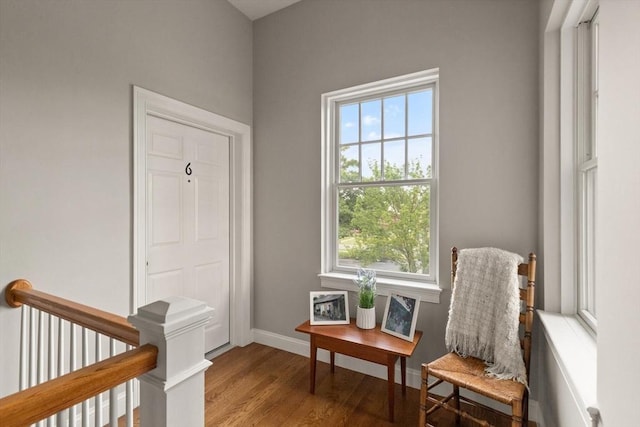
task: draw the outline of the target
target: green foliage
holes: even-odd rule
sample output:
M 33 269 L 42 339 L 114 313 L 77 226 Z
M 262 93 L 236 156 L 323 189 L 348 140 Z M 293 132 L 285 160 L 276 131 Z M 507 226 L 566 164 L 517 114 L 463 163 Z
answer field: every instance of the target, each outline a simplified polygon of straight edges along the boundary
M 375 306 L 376 286 L 376 275 L 375 270 L 358 269 L 356 277 L 353 281 L 358 287 L 358 291 L 359 307 L 364 308 L 372 308 Z
M 357 199 L 363 192 L 357 188 L 350 188 L 348 189 L 341 189 L 340 194 L 339 227 L 338 233 L 340 239 L 349 236 L 352 232 L 351 227 L 351 223 L 353 216 L 353 212 Z M 341 159 L 340 182 L 354 182 L 359 180 L 359 174 L 358 161 L 353 159 L 348 160 L 341 154 Z
M 359 260 L 363 266 L 380 261 L 388 261 L 398 264 L 402 271 L 417 273 L 427 270 L 429 263 L 429 223 L 430 195 L 428 186 L 411 184 L 402 186 L 364 186 L 340 190 L 339 213 L 339 238 L 352 237 L 355 241 L 355 246 L 341 250 L 340 256 L 346 255 L 350 258 Z M 404 179 L 404 171 L 397 166 L 386 163 L 384 170 L 384 181 Z M 421 178 L 429 174 L 422 170 L 418 162 L 411 164 L 408 172 L 409 178 Z M 372 163 L 373 181 L 382 181 L 381 171 L 377 163 Z
M 359 307 L 364 308 L 373 308 L 375 305 L 375 292 L 374 292 L 370 290 L 360 290 L 359 293 Z

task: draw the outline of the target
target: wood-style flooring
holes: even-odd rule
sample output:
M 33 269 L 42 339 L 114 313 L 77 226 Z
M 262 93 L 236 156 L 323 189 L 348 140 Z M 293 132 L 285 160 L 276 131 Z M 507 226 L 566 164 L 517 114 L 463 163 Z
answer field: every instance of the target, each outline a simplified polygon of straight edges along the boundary
M 312 426 L 337 427 L 418 426 L 420 391 L 407 386 L 407 396 L 402 396 L 400 385 L 396 385 L 395 406 L 395 424 L 388 421 L 387 381 L 335 366 L 335 374 L 331 375 L 329 364 L 317 362 L 316 389 L 315 395 L 309 394 L 309 358 L 254 343 L 242 348 L 236 347 L 213 360 L 213 364 L 205 373 L 205 423 L 207 427 L 218 426 L 262 426 L 267 427 Z M 454 425 L 453 416 L 443 411 L 439 411 L 429 420 L 434 426 L 444 427 Z M 508 427 L 511 423 L 485 414 L 487 421 L 499 427 Z M 139 422 L 137 408 L 134 415 L 136 427 Z M 463 419 L 461 426 L 468 427 L 473 425 Z M 535 423 L 530 422 L 529 427 L 535 427 Z
M 328 363 L 317 362 L 316 391 L 314 395 L 309 393 L 309 358 L 254 343 L 243 348 L 235 348 L 213 360 L 213 364 L 206 373 L 205 388 L 206 426 L 325 426 L 329 427 L 348 426 L 417 426 L 419 413 L 419 390 L 408 387 L 406 396 L 402 396 L 400 385 L 396 385 L 395 408 L 395 424 L 388 421 L 387 381 L 338 367 L 332 376 Z M 439 426 L 454 426 L 453 418 L 445 414 L 429 422 Z M 502 426 L 509 426 L 511 422 L 487 418 L 489 422 Z M 462 426 L 470 425 L 463 420 Z

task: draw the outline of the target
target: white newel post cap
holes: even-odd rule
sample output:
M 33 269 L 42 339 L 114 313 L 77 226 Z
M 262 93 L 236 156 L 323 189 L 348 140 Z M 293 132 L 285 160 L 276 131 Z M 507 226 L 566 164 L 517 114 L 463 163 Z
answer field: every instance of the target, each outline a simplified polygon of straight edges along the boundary
M 140 331 L 140 345 L 149 343 L 158 347 L 157 367 L 138 378 L 141 382 L 141 423 L 150 426 L 204 426 L 204 372 L 212 363 L 205 359 L 204 330 L 214 311 L 203 302 L 184 297 L 175 296 L 158 301 L 139 308 L 137 314 L 128 316 L 128 321 Z M 186 404 L 190 409 L 186 418 L 184 409 Z

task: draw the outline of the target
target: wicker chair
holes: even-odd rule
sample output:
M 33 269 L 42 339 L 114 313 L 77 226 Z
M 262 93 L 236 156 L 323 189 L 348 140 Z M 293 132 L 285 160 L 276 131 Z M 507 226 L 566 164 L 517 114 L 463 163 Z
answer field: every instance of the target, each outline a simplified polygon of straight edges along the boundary
M 420 426 L 431 426 L 428 421 L 429 415 L 438 410 L 443 409 L 455 413 L 456 425 L 459 425 L 461 418 L 471 420 L 482 426 L 492 426 L 489 422 L 477 418 L 461 408 L 460 402 L 508 417 L 508 415 L 474 401 L 460 394 L 460 388 L 467 389 L 491 399 L 511 406 L 511 426 L 526 426 L 528 422 L 528 388 L 516 381 L 498 379 L 489 377 L 484 374 L 485 363 L 481 360 L 471 357 L 463 358 L 452 352 L 432 362 L 422 364 L 422 378 L 420 402 Z M 519 321 L 525 327 L 521 344 L 528 379 L 530 371 L 531 335 L 533 319 L 536 258 L 535 254 L 531 253 L 527 263 L 519 264 L 518 269 L 518 275 L 527 277 L 527 287 L 520 290 L 520 299 L 525 302 L 526 311 L 519 316 Z M 429 394 L 429 391 L 443 382 L 450 383 L 453 387 L 453 391 L 450 395 L 443 398 L 435 398 Z M 458 255 L 455 246 L 452 250 L 452 287 L 455 279 Z M 427 379 L 431 376 L 437 379 L 432 385 L 428 385 Z M 431 407 L 427 407 L 427 402 L 433 403 Z

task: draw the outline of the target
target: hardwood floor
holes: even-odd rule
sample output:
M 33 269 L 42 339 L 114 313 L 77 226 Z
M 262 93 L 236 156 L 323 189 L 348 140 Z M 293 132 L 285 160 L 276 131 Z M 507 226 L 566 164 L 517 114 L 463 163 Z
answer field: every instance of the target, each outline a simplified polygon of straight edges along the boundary
M 243 348 L 235 348 L 213 360 L 213 364 L 206 373 L 205 388 L 206 426 L 368 426 L 414 426 L 418 425 L 419 390 L 408 387 L 406 396 L 402 396 L 400 384 L 396 386 L 395 409 L 395 424 L 389 423 L 387 413 L 387 381 L 337 367 L 334 375 L 331 375 L 329 365 L 318 361 L 315 396 L 309 393 L 309 358 L 254 343 Z M 434 418 L 434 424 L 440 426 L 450 426 L 454 424 L 452 418 L 447 415 Z M 507 422 L 498 425 L 511 425 Z
M 331 376 L 328 364 L 319 362 L 317 366 L 316 395 L 309 394 L 309 358 L 253 343 L 245 348 L 236 348 L 215 359 L 206 374 L 205 398 L 206 402 L 206 426 L 248 426 L 252 425 L 269 426 L 373 426 L 394 425 L 387 422 L 387 385 L 385 381 L 337 367 L 335 374 Z M 417 425 L 419 391 L 408 388 L 407 399 L 402 399 L 399 385 L 396 400 L 396 425 Z
M 309 359 L 304 357 L 273 348 L 254 343 L 243 348 L 237 347 L 212 360 L 213 364 L 205 373 L 205 423 L 207 427 L 220 426 L 262 426 L 266 427 L 313 426 L 341 427 L 418 426 L 420 391 L 407 386 L 407 396 L 402 396 L 400 385 L 396 385 L 395 406 L 395 423 L 388 422 L 387 381 L 337 367 L 331 376 L 329 364 L 317 362 L 315 395 L 309 394 Z M 437 427 L 454 426 L 453 415 L 439 410 L 429 421 Z M 494 418 L 489 415 L 486 420 L 500 427 L 511 426 L 508 421 Z M 134 414 L 135 426 L 139 425 L 137 408 Z M 468 421 L 463 420 L 461 427 L 473 426 Z M 535 423 L 530 422 L 528 427 L 535 427 Z M 118 425 L 124 427 L 124 419 Z

